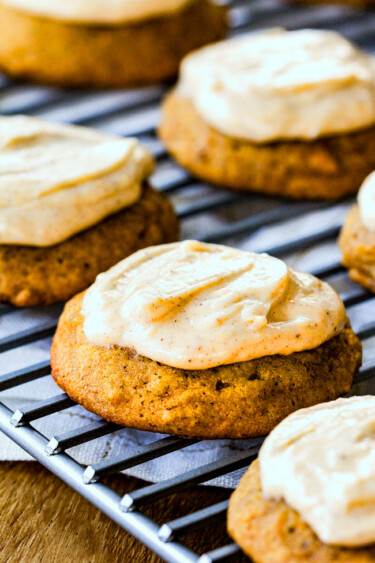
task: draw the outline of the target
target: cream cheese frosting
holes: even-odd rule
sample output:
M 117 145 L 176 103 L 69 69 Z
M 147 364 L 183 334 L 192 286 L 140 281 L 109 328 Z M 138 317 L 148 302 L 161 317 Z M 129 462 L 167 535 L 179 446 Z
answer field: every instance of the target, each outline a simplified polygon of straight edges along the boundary
M 361 546 L 375 542 L 375 396 L 364 396 L 338 400 L 298 411 L 289 416 L 273 430 L 262 446 L 259 457 L 262 491 L 265 498 L 284 499 L 288 505 L 299 512 L 303 520 L 307 522 L 324 543 L 345 546 Z
M 72 0 L 1 0 L 2 4 L 7 5 L 34 15 L 66 21 L 72 22 L 94 24 L 118 24 L 163 16 L 179 10 L 193 0 Z
M 125 139 L 109 136 L 85 128 L 49 123 L 36 118 L 18 116 L 14 117 L 0 117 L 0 244 L 47 246 L 56 244 L 97 223 L 106 217 L 136 202 L 141 194 L 143 180 L 152 172 L 153 160 L 148 151 L 135 139 Z
M 367 229 L 371 231 L 375 231 L 375 172 L 372 172 L 366 179 L 363 183 L 359 191 L 358 196 L 358 201 L 359 209 L 361 220 L 364 225 Z
M 84 331 L 87 338 L 92 344 L 105 347 L 117 346 L 133 348 L 140 354 L 156 361 L 182 369 L 205 369 L 220 365 L 250 360 L 269 355 L 290 353 L 317 347 L 340 332 L 345 322 L 345 309 L 339 297 L 331 287 L 312 276 L 289 269 L 283 261 L 264 254 L 257 254 L 219 245 L 207 244 L 196 241 L 186 241 L 149 248 L 139 251 L 99 276 L 94 284 L 86 293 L 83 300 Z
M 187 56 L 182 62 L 177 90 L 179 94 L 191 100 L 195 108 L 204 120 L 223 134 L 256 142 L 268 142 L 284 139 L 295 139 L 310 140 L 326 135 L 338 134 L 366 127 L 375 124 L 375 58 L 361 51 L 339 34 L 332 31 L 310 30 L 289 31 L 276 29 L 250 34 L 218 43 L 199 50 Z

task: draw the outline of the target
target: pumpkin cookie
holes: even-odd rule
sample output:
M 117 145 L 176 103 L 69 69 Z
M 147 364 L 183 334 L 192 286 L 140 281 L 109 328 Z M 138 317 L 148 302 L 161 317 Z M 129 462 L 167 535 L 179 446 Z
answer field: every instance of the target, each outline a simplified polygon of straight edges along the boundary
M 375 559 L 375 538 L 371 524 L 374 518 L 374 508 L 369 499 L 368 505 L 361 493 L 361 486 L 371 486 L 372 475 L 361 473 L 360 461 L 364 467 L 365 459 L 371 468 L 371 436 L 366 425 L 373 421 L 375 397 L 369 396 L 345 399 L 299 411 L 286 419 L 274 430 L 261 448 L 260 459 L 253 462 L 230 499 L 228 515 L 228 529 L 231 536 L 255 563 L 373 563 Z M 315 417 L 321 428 L 319 435 L 319 455 L 314 456 L 314 448 L 301 453 L 301 448 L 314 438 L 314 431 L 308 431 L 311 416 Z M 262 460 L 262 455 L 269 439 L 276 439 L 276 431 L 278 442 L 271 453 Z M 334 443 L 330 441 L 330 437 L 339 435 L 336 427 L 340 424 L 347 435 Z M 300 509 L 291 507 L 291 501 L 285 500 L 284 495 L 296 501 Z M 326 413 L 327 408 L 337 415 L 336 420 Z M 350 441 L 352 449 L 343 450 Z M 293 432 L 292 424 L 298 421 L 298 425 Z M 279 493 L 270 495 L 271 488 Z M 335 490 L 340 491 L 340 495 L 335 498 Z M 310 487 L 304 490 L 308 482 Z M 356 498 L 360 502 L 355 506 Z M 323 430 L 327 435 L 322 437 Z M 323 533 L 323 539 L 318 536 Z
M 343 265 L 348 268 L 350 277 L 356 282 L 375 293 L 375 173 L 372 173 L 365 181 L 362 186 L 358 195 L 358 205 L 354 206 L 348 215 L 339 237 L 339 245 L 343 255 Z
M 275 30 L 233 39 L 200 50 L 184 58 L 177 88 L 167 96 L 163 106 L 160 135 L 167 148 L 179 163 L 198 177 L 223 187 L 293 198 L 314 199 L 337 199 L 356 192 L 364 178 L 375 168 L 375 96 L 373 86 L 375 75 L 373 59 L 333 32 L 308 30 L 293 32 Z M 357 102 L 358 98 L 365 100 L 363 104 Z
M 219 246 L 188 241 L 181 243 L 150 248 L 138 252 L 99 277 L 89 290 L 68 302 L 60 319 L 51 352 L 52 374 L 57 384 L 78 403 L 107 420 L 138 429 L 198 438 L 242 438 L 265 435 L 289 413 L 301 407 L 336 398 L 350 389 L 354 375 L 361 362 L 361 344 L 350 328 L 341 301 L 331 288 L 311 276 L 290 271 L 277 259 Z M 299 318 L 299 307 L 304 307 L 305 297 L 315 291 L 319 305 L 310 309 L 306 301 L 305 317 Z M 261 294 L 257 276 L 262 276 Z M 288 299 L 294 294 L 294 306 Z
M 0 124 L 0 300 L 23 306 L 45 305 L 67 299 L 90 285 L 98 274 L 133 252 L 148 245 L 175 240 L 178 233 L 177 217 L 167 199 L 147 185 L 146 181 L 154 163 L 148 151 L 135 140 L 109 137 L 88 129 L 50 124 L 39 119 L 22 117 L 2 117 Z
M 125 87 L 163 81 L 175 77 L 181 58 L 191 50 L 224 37 L 227 29 L 225 8 L 209 0 L 167 0 L 156 2 L 148 0 L 122 0 L 118 2 L 103 0 L 55 1 L 0 0 L 0 67 L 11 76 L 70 87 Z

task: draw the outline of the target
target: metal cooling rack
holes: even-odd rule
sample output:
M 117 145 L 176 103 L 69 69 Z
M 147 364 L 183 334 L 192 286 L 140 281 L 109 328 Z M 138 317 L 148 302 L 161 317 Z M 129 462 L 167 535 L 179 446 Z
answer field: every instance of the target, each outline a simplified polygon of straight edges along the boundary
M 364 343 L 364 364 L 356 378 L 356 384 L 375 378 L 375 353 L 372 353 L 375 333 L 375 297 L 349 281 L 341 265 L 335 241 L 349 202 L 335 204 L 288 202 L 219 191 L 194 179 L 185 171 L 169 160 L 155 133 L 159 113 L 158 106 L 165 89 L 158 86 L 144 89 L 112 92 L 67 91 L 13 82 L 0 75 L 0 113 L 8 115 L 18 113 L 41 116 L 53 120 L 93 126 L 114 134 L 138 136 L 151 150 L 159 162 L 153 183 L 160 190 L 169 194 L 182 221 L 183 235 L 209 241 L 224 242 L 255 250 L 262 250 L 289 260 L 301 256 L 305 269 L 327 280 L 338 290 L 346 305 L 353 327 Z M 93 422 L 76 430 L 57 436 L 44 436 L 31 424 L 43 417 L 70 408 L 74 403 L 66 394 L 60 395 L 13 410 L 0 401 L 0 429 L 16 443 L 165 560 L 174 563 L 226 561 L 239 558 L 239 548 L 233 543 L 204 554 L 193 553 L 178 541 L 179 535 L 225 519 L 227 505 L 225 501 L 159 526 L 140 511 L 143 505 L 184 489 L 247 466 L 256 455 L 260 440 L 254 440 L 252 448 L 156 484 L 152 484 L 122 497 L 102 482 L 100 478 L 190 446 L 194 441 L 168 437 L 156 441 L 123 458 L 109 459 L 84 468 L 65 451 L 117 431 L 119 427 L 104 421 Z M 231 22 L 233 35 L 265 27 L 282 26 L 291 29 L 307 27 L 336 29 L 369 51 L 375 52 L 375 12 L 356 10 L 341 6 L 294 6 L 274 0 L 231 1 Z M 26 344 L 35 342 L 53 335 L 61 307 L 56 307 L 46 315 L 29 310 L 30 326 L 19 331 L 17 320 L 19 310 L 0 304 L 0 353 L 20 348 Z M 0 392 L 49 375 L 50 369 L 48 360 L 0 376 Z M 319 212 L 319 220 L 314 220 L 315 212 Z

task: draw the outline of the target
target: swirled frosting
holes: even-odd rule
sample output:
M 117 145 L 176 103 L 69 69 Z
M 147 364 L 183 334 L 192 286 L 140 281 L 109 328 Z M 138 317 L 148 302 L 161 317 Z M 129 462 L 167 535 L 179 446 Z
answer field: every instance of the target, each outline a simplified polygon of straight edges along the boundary
M 141 194 L 143 180 L 152 172 L 153 160 L 148 151 L 135 139 L 125 139 L 107 136 L 93 130 L 73 126 L 52 124 L 36 118 L 18 116 L 14 117 L 0 117 L 0 244 L 47 246 L 56 244 L 97 223 L 106 217 L 136 202 Z
M 274 429 L 264 443 L 261 449 L 259 459 L 263 495 L 267 498 L 284 499 L 288 505 L 299 512 L 303 520 L 307 522 L 324 543 L 346 546 L 361 546 L 375 542 L 375 396 L 363 396 L 337 400 L 298 411 L 289 416 Z
M 158 17 L 172 13 L 179 10 L 193 0 L 72 0 L 1 0 L 2 3 L 7 5 L 34 15 L 65 21 L 72 22 L 92 24 L 117 24 Z
M 348 132 L 369 126 L 375 123 L 375 58 L 361 51 L 339 34 L 332 31 L 311 30 L 287 31 L 274 28 L 274 30 L 250 34 L 218 43 L 199 50 L 187 56 L 182 63 L 177 91 L 181 95 L 190 99 L 202 118 L 219 131 L 231 137 L 246 139 L 255 142 L 269 142 L 282 139 L 299 139 L 310 140 L 326 135 L 332 135 Z
M 204 369 L 220 365 L 246 361 L 269 355 L 290 353 L 317 347 L 340 332 L 345 321 L 345 309 L 339 297 L 331 287 L 312 276 L 289 269 L 283 261 L 264 254 L 256 254 L 228 247 L 191 241 L 150 247 L 139 251 L 99 276 L 94 284 L 86 293 L 83 301 L 84 329 L 87 339 L 95 345 L 109 347 L 116 345 L 133 348 L 141 355 L 174 367 L 186 369 Z
M 358 196 L 358 201 L 359 209 L 361 220 L 364 225 L 367 229 L 371 231 L 375 231 L 375 172 L 372 172 L 366 179 L 363 183 L 359 191 Z

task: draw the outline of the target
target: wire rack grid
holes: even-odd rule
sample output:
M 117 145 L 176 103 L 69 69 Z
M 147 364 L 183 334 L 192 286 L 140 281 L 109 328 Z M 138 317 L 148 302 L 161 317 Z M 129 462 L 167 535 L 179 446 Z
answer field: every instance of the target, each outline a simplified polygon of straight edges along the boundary
M 136 136 L 150 148 L 159 164 L 152 183 L 171 197 L 182 223 L 183 236 L 214 242 L 222 242 L 283 257 L 292 263 L 298 258 L 304 264 L 304 269 L 329 281 L 337 290 L 346 304 L 353 327 L 364 343 L 364 363 L 354 383 L 369 382 L 375 375 L 374 339 L 375 335 L 375 297 L 350 281 L 342 267 L 335 240 L 350 202 L 331 203 L 299 203 L 219 191 L 196 180 L 170 160 L 155 134 L 159 116 L 159 104 L 166 88 L 158 86 L 134 90 L 110 92 L 68 91 L 14 82 L 0 75 L 0 113 L 4 115 L 19 113 L 39 116 L 56 121 L 87 125 L 114 134 Z M 84 468 L 66 451 L 120 430 L 115 425 L 99 420 L 60 435 L 45 436 L 34 427 L 33 423 L 41 418 L 70 408 L 75 404 L 66 394 L 55 396 L 12 409 L 0 401 L 0 430 L 17 444 L 161 557 L 172 563 L 198 562 L 203 563 L 236 560 L 241 552 L 233 542 L 203 554 L 194 553 L 177 540 L 181 535 L 225 519 L 228 502 L 224 501 L 158 526 L 141 512 L 142 506 L 189 487 L 246 467 L 256 456 L 261 440 L 251 440 L 248 449 L 127 494 L 123 497 L 102 482 L 102 478 L 188 447 L 198 441 L 167 437 L 157 440 L 125 456 L 105 460 Z M 370 52 L 375 52 L 375 12 L 339 6 L 294 6 L 274 0 L 234 0 L 229 3 L 232 34 L 239 34 L 267 27 L 282 26 L 292 30 L 304 27 L 335 29 Z M 5 358 L 9 350 L 21 351 L 24 345 L 51 338 L 62 307 L 58 306 L 48 312 L 22 311 L 31 322 L 20 330 L 18 321 L 19 311 L 7 305 L 0 305 L 0 358 Z M 50 366 L 47 360 L 4 373 L 0 377 L 0 395 L 8 390 L 50 375 Z

